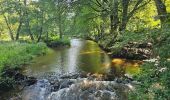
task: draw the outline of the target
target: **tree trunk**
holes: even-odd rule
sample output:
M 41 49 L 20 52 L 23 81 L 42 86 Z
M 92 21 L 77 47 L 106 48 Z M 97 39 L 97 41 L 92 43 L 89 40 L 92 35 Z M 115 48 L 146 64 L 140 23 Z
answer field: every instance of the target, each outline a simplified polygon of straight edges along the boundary
M 59 38 L 62 39 L 63 37 L 62 27 L 61 22 L 61 15 L 59 15 Z
M 33 42 L 34 38 L 30 28 L 30 24 L 28 20 L 27 19 L 27 23 L 26 21 L 27 25 L 28 29 L 27 29 L 31 39 Z
M 161 26 L 163 26 L 166 22 L 168 17 L 166 7 L 162 0 L 154 0 L 157 10 L 158 15 L 161 22 Z
M 49 34 L 47 30 L 46 37 L 46 41 L 48 41 Z
M 110 15 L 110 34 L 113 34 L 114 30 L 114 24 L 113 15 Z
M 20 39 L 19 38 L 21 27 L 23 22 L 21 21 L 23 21 L 23 17 L 21 7 L 20 8 L 18 13 L 19 15 L 19 25 L 17 29 L 16 36 L 16 40 Z M 20 1 L 21 0 L 17 1 L 20 2 Z
M 17 29 L 16 38 L 17 41 L 19 38 L 21 28 L 22 24 L 22 20 L 20 19 L 19 25 Z
M 27 30 L 30 36 L 31 40 L 34 40 L 34 38 L 30 28 L 30 22 L 28 18 L 28 14 L 27 10 L 25 10 L 26 22 L 26 24 Z M 24 4 L 26 8 L 27 6 L 27 0 L 24 0 Z
M 119 22 L 118 13 L 118 4 L 119 6 L 118 0 L 114 0 L 114 2 L 112 3 L 114 3 L 113 7 L 114 7 L 111 15 L 110 16 L 110 23 L 111 21 L 110 26 L 111 30 L 110 28 L 110 33 L 113 34 L 115 30 L 116 31 L 117 31 Z
M 103 22 L 101 26 L 100 24 L 101 33 L 100 31 L 100 39 L 102 39 L 103 35 L 104 33 L 105 35 L 105 26 Z
M 44 23 L 44 12 L 42 10 L 42 16 L 41 23 L 40 34 L 39 34 L 37 42 L 40 42 L 42 36 Z
M 9 33 L 11 40 L 14 40 L 13 32 L 8 22 L 8 21 L 7 17 L 3 14 L 3 16 L 4 18 L 9 31 Z
M 120 26 L 119 31 L 124 31 L 126 28 L 127 23 L 128 19 L 128 11 L 129 1 L 131 0 L 122 0 L 122 9 L 123 9 L 122 13 L 122 17 Z
M 37 41 L 38 42 L 40 42 L 42 35 L 43 29 L 41 25 L 40 33 Z

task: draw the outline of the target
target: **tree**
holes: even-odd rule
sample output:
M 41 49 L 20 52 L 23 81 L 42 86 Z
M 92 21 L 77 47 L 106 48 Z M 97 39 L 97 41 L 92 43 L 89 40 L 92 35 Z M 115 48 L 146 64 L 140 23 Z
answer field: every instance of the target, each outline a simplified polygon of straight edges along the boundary
M 10 14 L 14 13 L 11 9 L 13 6 L 13 1 L 12 1 L 6 0 L 8 1 L 2 1 L 0 2 L 1 14 L 2 14 L 4 19 L 9 32 L 9 37 L 10 35 L 11 40 L 14 40 L 14 34 L 10 24 L 10 20 L 8 19 L 10 19 L 9 14 L 12 13 Z M 10 6 L 8 7 L 5 6 Z M 6 12 L 7 12 L 7 13 L 6 14 Z
M 166 24 L 168 19 L 168 15 L 165 4 L 164 3 L 162 0 L 154 0 L 157 10 L 158 16 L 161 22 L 161 26 L 162 26 Z

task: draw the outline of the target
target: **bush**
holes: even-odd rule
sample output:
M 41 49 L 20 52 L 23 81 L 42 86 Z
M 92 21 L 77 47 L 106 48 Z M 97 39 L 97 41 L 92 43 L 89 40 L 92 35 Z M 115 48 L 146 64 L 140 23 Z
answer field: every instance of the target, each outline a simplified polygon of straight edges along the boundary
M 129 98 L 129 100 L 170 100 L 170 72 L 169 74 L 170 68 L 170 47 L 170 29 L 166 28 L 161 28 L 163 29 L 156 29 L 152 31 L 151 31 L 150 35 L 154 43 L 154 48 L 155 56 L 156 54 L 159 58 L 159 62 L 157 64 L 153 63 L 145 63 L 142 67 L 142 73 L 134 78 L 142 83 L 141 84 L 141 85 L 136 87 L 136 90 L 130 93 Z
M 0 45 L 0 71 L 1 73 L 4 69 L 20 67 L 21 65 L 26 64 L 35 56 L 39 55 L 44 54 L 47 52 L 47 48 L 45 44 L 43 43 L 33 44 L 35 43 L 25 43 L 13 42 L 15 43 L 9 42 L 2 42 Z
M 62 38 L 64 39 L 59 39 L 48 41 L 47 42 L 46 40 L 47 46 L 52 47 L 66 46 L 70 46 L 70 39 L 66 38 Z

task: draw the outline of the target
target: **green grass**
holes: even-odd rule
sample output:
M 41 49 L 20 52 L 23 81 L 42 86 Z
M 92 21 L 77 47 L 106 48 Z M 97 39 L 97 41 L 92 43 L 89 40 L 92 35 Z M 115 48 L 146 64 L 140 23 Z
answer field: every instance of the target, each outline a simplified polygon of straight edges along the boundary
M 47 52 L 47 46 L 43 43 L 36 43 L 38 44 L 32 43 L 28 43 L 12 42 L 0 42 L 0 72 L 1 74 L 4 69 L 7 69 L 20 67 L 25 64 L 28 64 L 33 57 L 44 54 Z

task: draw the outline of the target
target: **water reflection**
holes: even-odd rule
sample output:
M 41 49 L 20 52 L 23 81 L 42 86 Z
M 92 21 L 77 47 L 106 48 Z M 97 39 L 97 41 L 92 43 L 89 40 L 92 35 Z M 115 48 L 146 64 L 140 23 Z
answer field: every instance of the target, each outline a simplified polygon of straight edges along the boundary
M 27 74 L 35 76 L 41 76 L 45 73 L 50 72 L 62 73 L 77 72 L 83 71 L 93 73 L 104 73 L 108 72 L 108 69 L 110 65 L 110 59 L 106 53 L 101 50 L 95 42 L 86 40 L 76 39 L 72 39 L 71 42 L 71 47 L 69 48 L 57 48 L 53 50 L 48 54 L 44 56 L 39 57 L 34 60 L 35 63 L 31 64 L 30 66 L 26 67 L 25 72 Z
M 111 67 L 112 65 L 111 70 L 113 74 L 114 72 L 115 76 L 120 77 L 124 75 L 124 74 L 128 74 L 133 75 L 140 73 L 140 66 L 142 63 L 142 61 L 133 60 L 129 60 L 116 58 L 112 59 Z
M 79 65 L 83 65 L 79 67 L 81 68 L 81 69 L 87 72 L 98 73 L 105 73 L 109 70 L 107 70 L 110 65 L 110 59 L 107 54 L 104 53 L 98 46 L 95 42 L 90 41 L 86 41 L 84 46 L 83 46 L 79 56 L 80 60 L 79 61 Z
M 98 74 L 108 73 L 110 70 L 111 68 L 111 72 L 115 74 L 115 76 L 121 76 L 125 74 L 125 73 L 132 74 L 136 74 L 140 72 L 139 64 L 140 66 L 141 62 L 139 61 L 131 61 L 123 59 L 115 59 L 111 60 L 106 53 L 102 50 L 100 48 L 95 42 L 87 40 L 76 39 L 72 39 L 71 42 L 71 47 L 69 48 L 57 48 L 53 50 L 48 54 L 44 56 L 39 57 L 34 60 L 35 63 L 32 64 L 25 69 L 25 73 L 30 76 L 31 75 L 38 77 L 39 76 L 43 76 L 45 72 L 46 73 L 51 72 L 60 73 L 79 72 L 84 71 L 90 73 L 100 73 Z

